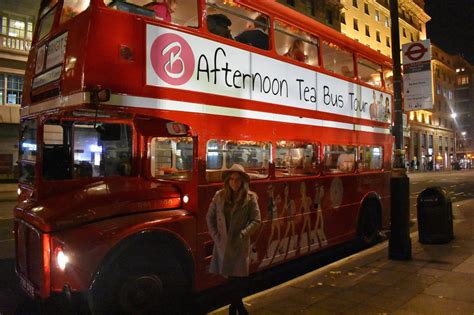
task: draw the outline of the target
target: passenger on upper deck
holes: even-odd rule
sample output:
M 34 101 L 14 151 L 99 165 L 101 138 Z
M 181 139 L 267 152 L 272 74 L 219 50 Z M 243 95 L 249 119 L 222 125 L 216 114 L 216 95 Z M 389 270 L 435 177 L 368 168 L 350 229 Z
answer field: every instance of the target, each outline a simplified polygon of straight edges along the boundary
M 154 1 L 151 4 L 147 5 L 148 8 L 153 10 L 155 12 L 156 18 L 157 18 L 166 22 L 171 22 L 172 20 L 171 14 L 175 12 L 177 5 L 177 0 L 162 0 L 162 2 L 158 2 Z
M 304 45 L 303 41 L 299 39 L 295 39 L 288 50 L 284 55 L 293 59 L 301 62 L 305 62 L 307 58 L 307 57 L 304 52 Z
M 227 38 L 233 39 L 229 26 L 230 27 L 232 24 L 231 20 L 225 15 L 223 14 L 212 14 L 207 16 L 207 25 L 209 32 Z
M 240 42 L 251 45 L 258 48 L 268 50 L 269 48 L 269 37 L 266 32 L 268 28 L 267 18 L 263 15 L 259 15 L 252 24 L 248 25 L 249 29 L 236 36 L 235 39 Z

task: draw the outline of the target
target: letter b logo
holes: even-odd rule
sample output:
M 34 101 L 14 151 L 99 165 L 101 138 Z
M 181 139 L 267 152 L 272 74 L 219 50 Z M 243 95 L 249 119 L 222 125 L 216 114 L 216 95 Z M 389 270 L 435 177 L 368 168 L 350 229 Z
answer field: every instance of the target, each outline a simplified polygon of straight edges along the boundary
M 153 69 L 160 78 L 167 83 L 173 85 L 182 85 L 189 81 L 194 71 L 195 62 L 193 52 L 189 44 L 180 36 L 175 34 L 168 33 L 159 36 L 156 38 L 151 47 L 151 52 L 150 56 Z

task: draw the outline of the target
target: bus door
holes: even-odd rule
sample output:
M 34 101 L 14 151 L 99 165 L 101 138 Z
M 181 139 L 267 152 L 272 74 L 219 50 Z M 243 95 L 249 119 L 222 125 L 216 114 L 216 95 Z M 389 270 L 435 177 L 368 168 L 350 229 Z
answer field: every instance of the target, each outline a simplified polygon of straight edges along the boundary
M 145 152 L 143 160 L 143 172 L 152 179 L 165 184 L 169 184 L 179 188 L 181 193 L 182 203 L 182 208 L 195 213 L 198 202 L 196 189 L 197 177 L 197 165 L 195 157 L 197 154 L 197 136 L 193 135 L 192 129 L 183 123 L 156 118 L 146 117 L 138 117 L 134 119 L 136 127 L 143 139 L 143 149 Z

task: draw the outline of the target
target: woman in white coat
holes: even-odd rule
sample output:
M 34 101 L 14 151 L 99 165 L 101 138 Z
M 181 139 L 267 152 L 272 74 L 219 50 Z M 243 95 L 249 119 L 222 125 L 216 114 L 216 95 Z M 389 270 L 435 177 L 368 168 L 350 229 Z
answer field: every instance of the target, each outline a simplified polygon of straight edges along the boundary
M 250 235 L 258 228 L 261 221 L 260 211 L 257 201 L 257 195 L 253 192 L 249 191 L 249 184 L 250 178 L 241 165 L 235 164 L 223 173 L 224 186 L 222 190 L 217 191 L 212 200 L 207 215 L 207 223 L 210 235 L 214 241 L 213 255 L 210 266 L 210 272 L 219 274 L 229 279 L 234 290 L 230 297 L 231 303 L 229 310 L 229 314 L 249 314 L 243 305 L 242 298 L 243 291 L 242 284 L 243 278 L 249 276 Z

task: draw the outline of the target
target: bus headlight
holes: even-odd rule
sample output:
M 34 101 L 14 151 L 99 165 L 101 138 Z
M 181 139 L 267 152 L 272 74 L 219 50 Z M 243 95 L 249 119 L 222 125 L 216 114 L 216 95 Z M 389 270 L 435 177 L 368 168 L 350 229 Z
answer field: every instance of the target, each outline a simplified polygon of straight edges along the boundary
M 69 257 L 65 254 L 62 248 L 59 248 L 56 253 L 56 261 L 58 266 L 61 271 L 64 271 L 69 261 Z
M 182 200 L 184 204 L 187 204 L 189 201 L 189 196 L 188 195 L 184 195 Z

